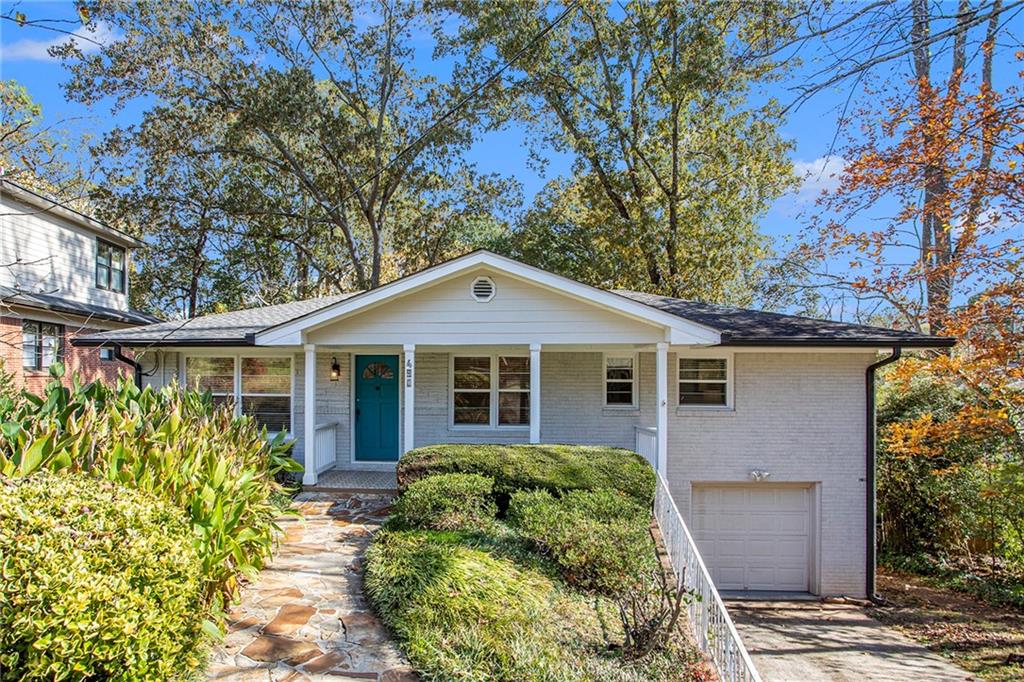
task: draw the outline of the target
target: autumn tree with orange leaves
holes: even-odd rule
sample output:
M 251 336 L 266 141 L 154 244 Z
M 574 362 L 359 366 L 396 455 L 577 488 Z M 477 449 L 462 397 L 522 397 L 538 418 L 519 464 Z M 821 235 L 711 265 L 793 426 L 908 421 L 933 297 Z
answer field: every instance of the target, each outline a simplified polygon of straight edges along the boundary
M 961 0 L 956 15 L 943 22 L 932 16 L 939 6 L 920 0 L 905 3 L 911 79 L 874 79 L 865 101 L 849 120 L 851 136 L 838 189 L 819 199 L 820 217 L 813 222 L 793 260 L 807 269 L 812 285 L 828 287 L 856 300 L 860 311 L 908 329 L 956 337 L 960 342 L 951 352 L 922 354 L 903 361 L 890 376 L 905 387 L 924 377 L 964 392 L 961 408 L 940 418 L 928 411 L 883 430 L 883 445 L 893 456 L 934 461 L 933 474 L 940 475 L 952 467 L 977 466 L 988 472 L 983 492 L 1001 510 L 1001 518 L 1017 547 L 1024 548 L 1024 230 L 1024 100 L 1017 86 L 994 87 L 995 52 L 1008 14 L 1001 0 L 978 4 Z M 978 444 L 976 461 L 947 464 L 945 454 L 966 442 Z M 1024 51 L 1012 55 L 1014 82 L 1020 82 Z M 934 37 L 940 30 L 947 39 L 946 49 L 938 49 Z

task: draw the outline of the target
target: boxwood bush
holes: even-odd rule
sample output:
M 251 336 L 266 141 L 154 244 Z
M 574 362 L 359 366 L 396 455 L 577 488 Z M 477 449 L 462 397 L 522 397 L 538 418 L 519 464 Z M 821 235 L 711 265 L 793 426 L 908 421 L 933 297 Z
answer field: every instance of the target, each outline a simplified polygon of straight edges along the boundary
M 512 493 L 518 490 L 542 489 L 557 495 L 567 491 L 609 488 L 621 491 L 648 508 L 653 502 L 655 487 L 655 473 L 643 458 L 629 450 L 599 446 L 555 445 L 517 445 L 445 444 L 414 449 L 400 458 L 397 469 L 399 488 L 403 491 L 416 481 L 439 473 L 474 473 L 492 478 L 499 506 L 504 510 Z
M 581 589 L 595 591 L 613 596 L 635 586 L 644 570 L 652 567 L 653 541 L 649 533 L 650 513 L 622 492 L 606 490 L 574 491 L 556 499 L 546 491 L 520 491 L 512 494 L 508 516 L 510 523 L 531 540 L 558 565 L 566 582 Z
M 414 528 L 441 530 L 472 529 L 484 528 L 495 519 L 496 509 L 492 496 L 493 479 L 476 474 L 441 474 L 416 481 L 410 485 L 396 503 L 392 515 L 395 523 Z
M 230 408 L 213 406 L 209 395 L 170 386 L 162 390 L 138 389 L 129 378 L 112 385 L 97 382 L 83 385 L 75 378 L 70 389 L 53 380 L 42 397 L 28 393 L 0 395 L 0 476 L 30 476 L 42 471 L 80 472 L 152 494 L 184 513 L 191 527 L 185 535 L 191 537 L 202 564 L 198 573 L 214 612 L 236 593 L 240 575 L 254 576 L 272 554 L 283 489 L 274 477 L 281 472 L 302 469 L 287 455 L 291 445 L 280 436 L 270 442 L 251 418 L 234 415 Z M 63 370 L 55 365 L 52 373 L 58 377 Z
M 184 512 L 148 494 L 81 474 L 58 475 L 45 472 L 26 478 L 0 478 L 0 676 L 4 679 L 116 679 L 125 680 L 172 679 L 197 666 L 205 599 L 201 559 L 192 543 L 190 526 Z

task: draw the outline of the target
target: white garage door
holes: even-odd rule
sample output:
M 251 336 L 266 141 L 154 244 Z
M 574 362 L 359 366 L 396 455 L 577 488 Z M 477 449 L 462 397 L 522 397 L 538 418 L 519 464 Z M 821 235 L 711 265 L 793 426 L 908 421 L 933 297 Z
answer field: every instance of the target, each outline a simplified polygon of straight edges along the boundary
M 805 487 L 755 485 L 751 486 L 710 486 L 693 486 L 692 524 L 695 540 L 714 581 L 719 590 L 808 591 L 810 539 L 810 489 Z

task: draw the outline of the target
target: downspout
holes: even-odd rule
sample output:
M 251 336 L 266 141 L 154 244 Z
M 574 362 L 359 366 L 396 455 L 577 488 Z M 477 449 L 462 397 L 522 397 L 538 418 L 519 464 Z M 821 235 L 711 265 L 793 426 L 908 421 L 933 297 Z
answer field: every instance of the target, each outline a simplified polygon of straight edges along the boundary
M 133 369 L 133 376 L 136 387 L 140 389 L 142 388 L 142 367 L 136 360 L 125 355 L 121 344 L 113 344 L 115 358 L 124 363 L 130 365 Z
M 866 492 L 866 597 L 874 601 L 877 597 L 875 591 L 877 551 L 876 503 L 876 406 L 875 383 L 876 370 L 900 359 L 902 351 L 901 346 L 892 347 L 892 354 L 868 366 L 866 370 L 866 468 L 865 472 Z

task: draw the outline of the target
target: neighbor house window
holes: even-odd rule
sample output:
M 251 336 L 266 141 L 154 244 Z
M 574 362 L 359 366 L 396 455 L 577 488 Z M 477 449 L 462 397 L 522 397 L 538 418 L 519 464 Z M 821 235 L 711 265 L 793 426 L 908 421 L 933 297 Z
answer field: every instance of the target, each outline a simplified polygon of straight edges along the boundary
M 185 373 L 187 387 L 211 393 L 213 398 L 213 402 L 218 405 L 233 402 L 235 395 L 235 357 L 218 357 L 192 356 L 186 358 Z
M 64 329 L 63 325 L 25 320 L 22 325 L 23 329 L 23 368 L 33 370 L 45 370 L 55 363 L 61 361 L 63 353 L 63 341 Z
M 528 356 L 455 356 L 452 361 L 452 393 L 453 425 L 460 426 L 528 426 L 530 409 L 530 361 Z
M 99 356 L 102 361 L 113 361 L 115 358 L 114 353 L 114 349 L 109 347 L 101 347 L 99 350 Z
M 259 357 L 242 357 L 241 362 L 241 412 L 254 417 L 260 426 L 265 426 L 270 432 L 289 431 L 291 426 L 291 360 L 286 357 L 263 358 Z
M 726 406 L 728 402 L 728 373 L 727 360 L 720 358 L 679 358 L 679 406 Z
M 96 275 L 96 284 L 97 288 L 119 292 L 125 292 L 126 270 L 125 266 L 126 260 L 126 253 L 124 248 L 101 240 L 97 240 Z
M 624 355 L 618 356 L 606 355 L 604 359 L 604 373 L 605 405 L 611 407 L 632 407 L 636 405 L 636 396 L 635 385 L 637 368 L 635 355 Z

